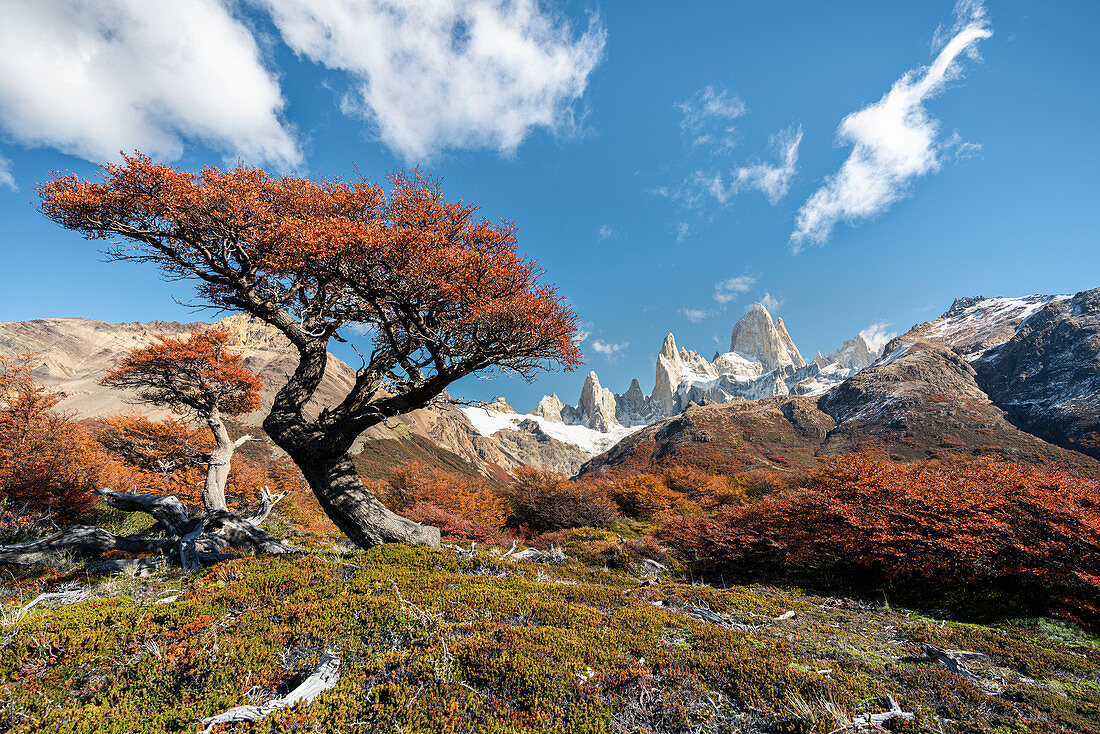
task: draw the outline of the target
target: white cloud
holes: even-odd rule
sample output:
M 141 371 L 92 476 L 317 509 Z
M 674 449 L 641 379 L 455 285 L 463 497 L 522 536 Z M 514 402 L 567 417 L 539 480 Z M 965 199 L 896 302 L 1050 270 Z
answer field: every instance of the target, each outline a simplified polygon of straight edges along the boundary
M 681 308 L 678 312 L 690 322 L 693 323 L 698 323 L 716 314 L 710 310 L 694 308 Z
M 11 170 L 11 161 L 0 154 L 0 187 L 7 187 L 14 191 L 19 190 Z
M 769 145 L 778 153 L 779 163 L 775 165 L 761 162 L 738 168 L 734 174 L 732 189 L 739 191 L 754 188 L 764 193 L 771 204 L 775 205 L 788 193 L 791 181 L 796 171 L 798 151 L 803 135 L 800 125 L 798 128 L 791 127 L 772 136 Z
M 598 235 L 598 240 L 605 240 L 610 238 L 614 236 L 614 229 L 607 225 L 602 225 L 599 230 Z
M 573 125 L 573 103 L 583 95 L 591 73 L 602 58 L 606 33 L 597 16 L 591 15 L 586 31 L 576 36 L 568 24 L 541 8 L 538 0 L 405 0 L 399 4 L 390 0 L 252 0 L 270 10 L 283 39 L 296 52 L 325 67 L 347 71 L 355 81 L 354 91 L 344 98 L 342 110 L 360 114 L 374 126 L 381 141 L 410 161 L 422 160 L 445 148 L 493 148 L 505 153 L 512 153 L 534 127 L 567 130 Z
M 284 103 L 277 80 L 264 68 L 253 35 L 217 0 L 159 3 L 142 0 L 35 0 L 0 0 L 0 124 L 16 141 L 31 146 L 48 146 L 94 161 L 115 160 L 120 150 L 139 149 L 156 158 L 177 159 L 188 140 L 198 140 L 225 152 L 226 156 L 288 169 L 302 160 L 292 132 L 278 119 Z
M 872 351 L 877 351 L 884 347 L 887 343 L 897 335 L 898 331 L 887 329 L 892 323 L 888 321 L 879 321 L 868 326 L 858 333 L 867 343 L 870 347 Z
M 690 225 L 686 222 L 678 222 L 676 226 L 676 240 L 678 244 L 685 241 L 690 232 Z
M 697 91 L 690 99 L 673 105 L 682 112 L 681 128 L 694 146 L 711 146 L 717 152 L 733 148 L 736 144 L 736 127 L 731 123 L 745 114 L 747 109 L 742 100 L 725 89 L 717 89 L 709 85 Z
M 945 154 L 953 157 L 956 162 L 968 160 L 980 154 L 982 148 L 981 144 L 974 143 L 963 140 L 958 131 L 953 131 L 951 136 L 944 142 L 942 149 Z
M 629 346 L 629 343 L 607 343 L 598 339 L 592 342 L 592 349 L 598 353 L 608 357 L 616 356 Z
M 758 190 L 764 193 L 770 203 L 775 206 L 788 192 L 791 182 L 797 170 L 798 153 L 803 134 L 801 128 L 792 126 L 769 137 L 769 147 L 779 159 L 777 163 L 756 162 L 733 169 L 728 175 L 716 170 L 696 170 L 679 189 L 671 190 L 664 187 L 654 190 L 658 194 L 681 202 L 688 207 L 699 208 L 711 199 L 724 206 L 735 196 L 749 190 Z
M 947 84 L 961 75 L 960 55 L 976 58 L 978 42 L 993 35 L 981 2 L 960 0 L 955 7 L 956 20 L 949 37 L 931 64 L 905 73 L 879 101 L 845 117 L 838 129 L 838 140 L 853 145 L 853 151 L 836 174 L 826 178 L 825 184 L 804 203 L 798 214 L 796 227 L 790 238 L 791 248 L 797 252 L 808 243 L 824 244 L 838 221 L 852 222 L 879 214 L 906 195 L 910 184 L 916 178 L 939 170 L 943 145 L 938 141 L 939 123 L 924 107 L 924 103 L 944 90 Z
M 775 297 L 766 290 L 764 294 L 759 300 L 759 301 L 768 311 L 773 316 L 777 314 L 785 299 L 781 297 Z
M 756 283 L 756 277 L 747 274 L 734 277 L 716 283 L 713 297 L 716 302 L 723 304 L 729 303 L 734 300 L 740 295 L 745 293 L 751 289 Z

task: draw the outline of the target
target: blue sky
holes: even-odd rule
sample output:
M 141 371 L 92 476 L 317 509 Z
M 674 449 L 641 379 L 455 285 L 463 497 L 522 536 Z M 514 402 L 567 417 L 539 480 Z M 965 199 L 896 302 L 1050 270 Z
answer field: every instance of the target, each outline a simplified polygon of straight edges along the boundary
M 55 169 L 91 176 L 113 150 L 137 148 L 186 168 L 237 161 L 305 174 L 385 176 L 388 170 L 418 164 L 443 178 L 447 196 L 480 203 L 486 215 L 515 221 L 522 251 L 538 260 L 578 312 L 586 333 L 582 374 L 547 373 L 535 386 L 508 379 L 466 380 L 456 392 L 481 400 L 502 394 L 523 411 L 547 391 L 575 401 L 585 371 L 595 369 L 605 386 L 624 391 L 633 376 L 652 389 L 653 359 L 666 332 L 708 356 L 727 348 L 730 328 L 751 301 L 767 299 L 808 357 L 878 323 L 893 332 L 940 314 L 956 296 L 1072 292 L 1100 285 L 1100 156 L 1098 88 L 1100 5 L 1094 2 L 946 2 L 568 2 L 474 0 L 452 3 L 408 2 L 400 15 L 378 0 L 257 0 L 245 3 L 204 0 L 153 7 L 137 0 L 104 0 L 93 9 L 75 0 L 0 0 L 0 237 L 5 275 L 0 321 L 75 315 L 114 321 L 200 318 L 172 301 L 189 297 L 188 285 L 164 282 L 139 265 L 102 262 L 93 245 L 56 227 L 36 212 L 34 188 Z

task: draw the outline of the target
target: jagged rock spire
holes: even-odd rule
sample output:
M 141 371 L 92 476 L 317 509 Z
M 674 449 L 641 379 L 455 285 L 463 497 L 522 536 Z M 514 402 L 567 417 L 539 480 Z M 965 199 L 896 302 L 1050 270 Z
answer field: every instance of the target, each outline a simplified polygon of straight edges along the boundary
M 683 362 L 677 349 L 674 335 L 669 332 L 664 341 L 656 361 L 656 370 L 655 385 L 651 398 L 666 415 L 671 413 L 675 404 L 674 393 L 681 380 Z
M 773 322 L 770 314 L 762 304 L 754 302 L 732 330 L 730 350 L 750 359 L 756 360 L 764 364 L 769 371 L 785 364 L 798 368 L 806 364 L 794 344 L 781 321 Z
M 587 423 L 591 428 L 606 432 L 618 423 L 616 416 L 616 396 L 612 391 L 601 386 L 597 375 L 594 371 L 589 373 L 585 381 L 577 408 L 578 412 L 587 419 Z

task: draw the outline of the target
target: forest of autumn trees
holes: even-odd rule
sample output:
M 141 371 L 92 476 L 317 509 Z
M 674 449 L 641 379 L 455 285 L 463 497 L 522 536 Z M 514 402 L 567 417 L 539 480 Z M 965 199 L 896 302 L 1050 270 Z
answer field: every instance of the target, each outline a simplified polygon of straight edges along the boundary
M 354 542 L 367 548 L 390 540 L 439 545 L 439 531 L 393 514 L 363 485 L 348 452 L 356 438 L 370 426 L 428 404 L 456 379 L 492 368 L 527 377 L 554 363 L 569 370 L 579 364 L 576 317 L 551 286 L 541 284 L 538 266 L 517 254 L 514 226 L 475 218 L 476 207 L 444 200 L 439 184 L 417 173 L 392 175 L 390 192 L 368 181 L 310 180 L 240 166 L 228 172 L 209 167 L 196 174 L 170 168 L 137 154 L 103 167 L 103 182 L 94 183 L 64 174 L 40 187 L 42 212 L 56 222 L 93 240 L 109 240 L 107 254 L 114 259 L 155 263 L 167 277 L 197 281 L 198 305 L 248 313 L 281 331 L 298 353 L 298 367 L 278 392 L 263 425 L 267 433 L 298 465 L 328 516 Z M 305 410 L 324 376 L 329 342 L 350 326 L 371 333 L 373 347 L 340 403 L 311 418 Z

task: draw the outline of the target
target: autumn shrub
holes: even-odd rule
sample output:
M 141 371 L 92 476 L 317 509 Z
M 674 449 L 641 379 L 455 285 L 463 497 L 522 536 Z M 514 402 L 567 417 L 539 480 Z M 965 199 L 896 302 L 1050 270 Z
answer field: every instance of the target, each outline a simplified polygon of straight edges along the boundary
M 911 599 L 925 599 L 932 603 L 972 604 L 975 591 L 989 610 L 1055 612 L 1094 624 L 1100 621 L 1100 483 L 1057 470 L 980 460 L 899 464 L 854 454 L 834 460 L 754 504 L 729 507 L 713 516 L 669 519 L 657 535 L 698 573 L 721 574 L 732 581 L 795 577 L 803 581 L 830 579 L 870 591 L 889 587 Z
M 732 476 L 710 474 L 693 467 L 675 466 L 667 469 L 663 472 L 661 479 L 667 488 L 680 494 L 707 509 L 713 509 L 728 505 L 739 505 L 748 502 L 754 495 L 759 496 L 768 492 L 763 486 L 765 474 L 756 472 L 750 473 L 740 473 Z
M 502 546 L 511 542 L 511 537 L 484 522 L 474 519 L 469 519 L 426 502 L 418 502 L 402 510 L 403 516 L 414 521 L 436 527 L 440 530 L 441 538 L 446 541 L 457 542 L 475 542 L 490 545 Z
M 502 528 L 508 515 L 507 503 L 488 483 L 464 476 L 453 474 L 419 463 L 411 463 L 390 473 L 385 482 L 379 484 L 374 487 L 384 503 L 392 510 L 402 512 L 418 503 L 425 503 L 468 520 L 475 520 L 494 528 Z
M 719 478 L 691 466 L 674 466 L 665 469 L 661 478 L 666 487 L 693 500 L 697 500 L 706 495 L 712 493 Z
M 513 474 L 513 478 L 506 495 L 512 509 L 512 522 L 538 532 L 585 526 L 602 526 L 613 520 L 617 516 L 616 506 L 607 495 L 604 483 L 594 482 L 571 482 L 562 474 L 521 466 Z
M 6 499 L 15 512 L 43 513 L 57 522 L 70 522 L 95 504 L 95 497 L 90 493 L 96 486 L 102 467 L 102 458 L 94 438 L 69 414 L 56 409 L 64 395 L 45 388 L 34 379 L 31 372 L 32 355 L 14 357 L 0 355 L 0 498 Z
M 200 496 L 206 468 L 197 463 L 196 456 L 211 449 L 214 443 L 207 432 L 181 419 L 154 420 L 134 411 L 129 414 L 100 418 L 91 423 L 91 429 L 109 462 L 105 469 L 104 483 L 121 491 L 133 491 L 176 496 L 186 503 L 195 503 Z
M 699 511 L 699 506 L 668 486 L 659 478 L 645 473 L 631 477 L 617 480 L 609 484 L 608 490 L 611 497 L 623 515 L 650 520 L 655 520 L 676 515 L 692 514 Z

